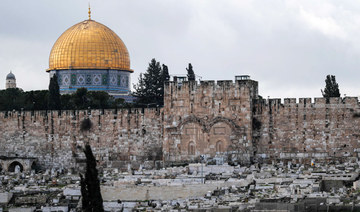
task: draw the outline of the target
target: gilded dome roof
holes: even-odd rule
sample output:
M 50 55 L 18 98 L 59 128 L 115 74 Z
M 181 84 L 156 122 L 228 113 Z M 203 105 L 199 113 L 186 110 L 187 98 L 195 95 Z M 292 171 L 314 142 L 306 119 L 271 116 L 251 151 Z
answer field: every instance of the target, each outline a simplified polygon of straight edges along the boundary
M 104 25 L 93 20 L 85 20 L 67 29 L 57 40 L 52 48 L 49 59 L 49 68 L 47 71 L 53 70 L 76 69 L 110 69 L 134 71 L 130 69 L 130 62 L 128 50 L 120 38 L 110 29 Z

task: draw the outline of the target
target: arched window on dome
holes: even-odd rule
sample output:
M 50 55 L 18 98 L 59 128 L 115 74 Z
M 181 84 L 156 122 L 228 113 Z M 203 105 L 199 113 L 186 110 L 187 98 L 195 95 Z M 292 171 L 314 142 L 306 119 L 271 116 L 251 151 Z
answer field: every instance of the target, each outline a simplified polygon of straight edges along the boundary
M 195 146 L 194 142 L 190 141 L 188 145 L 188 154 L 191 155 L 195 155 Z
M 217 140 L 216 147 L 216 152 L 223 152 L 223 142 L 219 140 L 218 142 Z

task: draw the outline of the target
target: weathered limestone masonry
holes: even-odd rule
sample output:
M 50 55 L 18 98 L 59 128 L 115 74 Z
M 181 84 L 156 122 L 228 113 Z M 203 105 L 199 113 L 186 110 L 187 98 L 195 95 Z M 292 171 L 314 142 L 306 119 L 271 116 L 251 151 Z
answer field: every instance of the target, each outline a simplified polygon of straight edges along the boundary
M 161 158 L 162 138 L 162 134 L 163 128 L 161 123 L 162 117 L 160 109 L 146 109 L 142 110 L 134 109 L 130 110 L 126 109 L 116 111 L 114 110 L 107 110 L 103 111 L 99 110 L 67 111 L 54 111 L 0 112 L 0 148 L 2 156 L 8 156 L 33 157 L 38 158 L 39 165 L 46 167 L 54 167 L 75 168 L 79 162 L 82 162 L 84 158 L 81 147 L 83 147 L 84 141 L 89 140 L 100 166 L 107 167 L 121 168 L 128 165 L 129 161 L 136 165 L 143 159 L 152 159 Z M 93 124 L 92 130 L 87 133 L 80 132 L 80 123 L 86 117 L 90 118 Z M 9 167 L 1 167 L 5 170 Z
M 258 82 L 247 79 L 233 81 L 169 82 L 165 84 L 164 107 L 153 109 L 91 110 L 69 111 L 54 111 L 0 112 L 0 156 L 4 157 L 2 169 L 14 169 L 14 157 L 23 158 L 29 161 L 38 158 L 37 164 L 44 167 L 78 168 L 79 164 L 84 163 L 84 155 L 81 148 L 86 140 L 90 142 L 100 166 L 114 168 L 138 167 L 141 163 L 155 165 L 155 161 L 182 161 L 198 159 L 200 155 L 219 158 L 227 155 L 244 163 L 260 161 L 282 160 L 287 161 L 329 160 L 358 159 L 360 150 L 360 106 L 357 98 L 350 97 L 342 98 L 331 98 L 328 103 L 325 98 L 315 98 L 315 103 L 309 98 L 297 99 L 285 99 L 283 104 L 280 99 L 262 100 L 258 95 Z M 91 132 L 86 133 L 80 132 L 80 123 L 86 117 L 90 118 L 93 124 Z M 30 163 L 23 168 L 29 168 Z
M 360 109 L 358 99 L 354 97 L 347 97 L 343 98 L 330 98 L 328 103 L 325 98 L 315 98 L 315 102 L 311 102 L 311 98 L 300 98 L 298 104 L 295 99 L 284 99 L 283 105 L 280 99 L 259 100 L 255 100 L 254 114 L 253 119 L 262 123 L 254 131 L 253 137 L 258 158 L 269 159 L 276 159 L 301 161 L 318 160 L 335 160 L 339 161 L 348 160 L 352 157 L 355 159 L 359 157 L 360 143 Z
M 165 85 L 164 108 L 164 126 L 165 130 L 164 141 L 164 156 L 166 160 L 184 160 L 194 158 L 200 155 L 216 156 L 216 154 L 228 151 L 236 152 L 242 160 L 249 161 L 253 154 L 252 133 L 252 99 L 257 98 L 258 94 L 258 82 L 250 80 L 243 80 L 235 82 L 231 81 L 203 81 L 198 85 L 196 81 L 179 83 L 175 82 L 170 82 Z

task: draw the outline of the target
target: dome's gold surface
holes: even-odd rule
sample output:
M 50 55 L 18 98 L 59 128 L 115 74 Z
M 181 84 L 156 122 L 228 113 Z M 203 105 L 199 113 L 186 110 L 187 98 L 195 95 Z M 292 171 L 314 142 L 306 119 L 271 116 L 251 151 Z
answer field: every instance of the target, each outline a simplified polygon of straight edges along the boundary
M 71 27 L 62 34 L 55 43 L 51 51 L 49 59 L 49 67 L 48 71 L 53 70 L 76 69 L 111 69 L 132 71 L 130 68 L 130 62 L 128 50 L 120 38 L 110 29 L 104 25 L 92 20 L 86 20 Z

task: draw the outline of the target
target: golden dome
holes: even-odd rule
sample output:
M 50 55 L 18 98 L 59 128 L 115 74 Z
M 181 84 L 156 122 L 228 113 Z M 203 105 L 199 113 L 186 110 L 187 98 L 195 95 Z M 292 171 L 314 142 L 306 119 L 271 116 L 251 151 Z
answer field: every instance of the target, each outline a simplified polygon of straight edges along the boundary
M 110 29 L 104 25 L 92 20 L 85 20 L 71 27 L 60 36 L 52 48 L 49 59 L 49 68 L 47 71 L 53 70 L 76 69 L 107 69 L 124 70 L 132 72 L 134 71 L 130 69 L 130 62 L 128 50 L 120 38 Z

